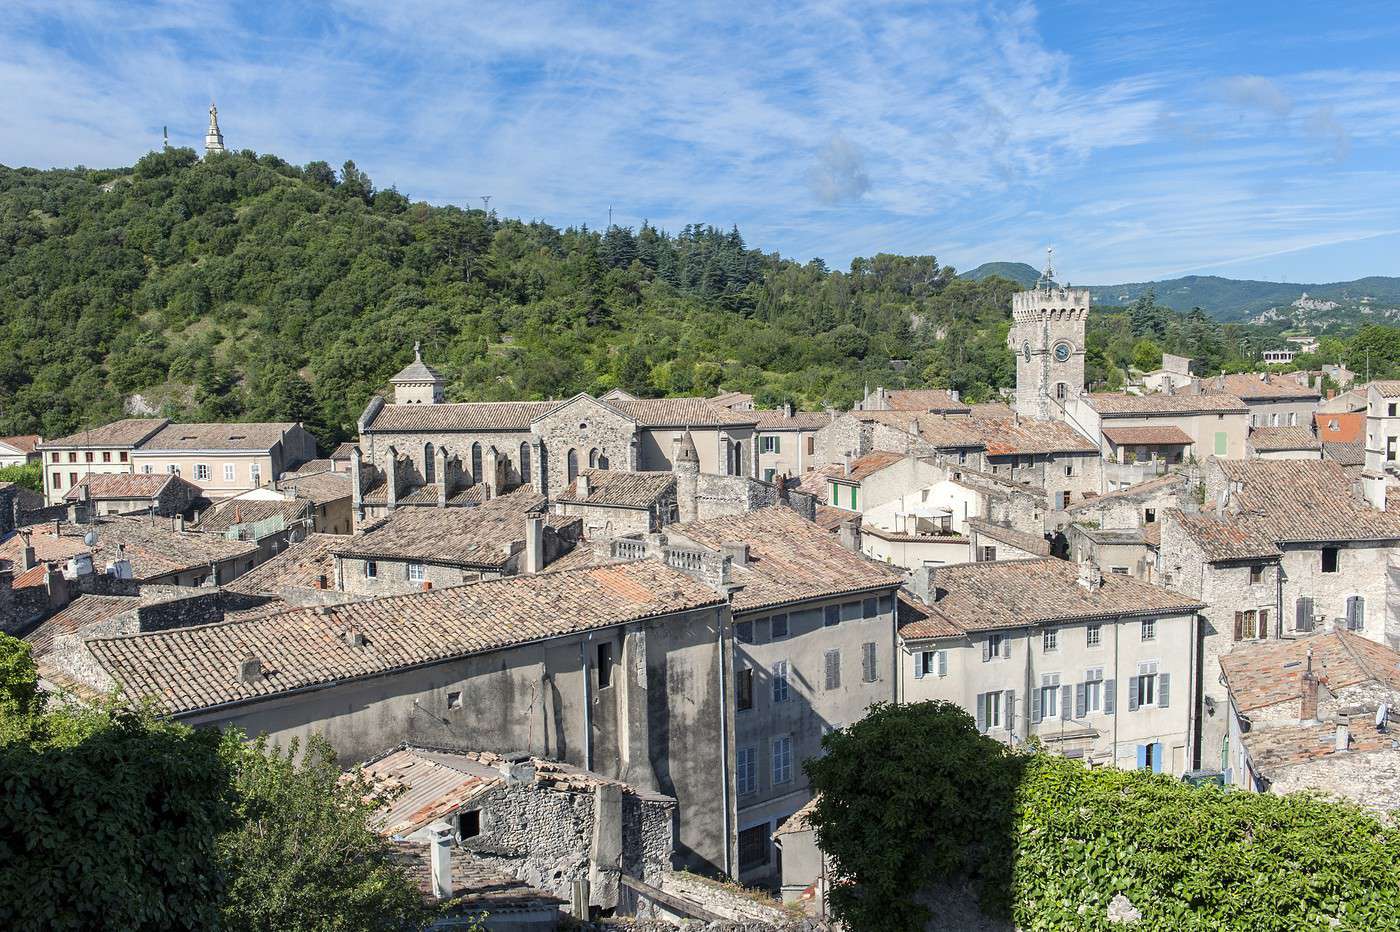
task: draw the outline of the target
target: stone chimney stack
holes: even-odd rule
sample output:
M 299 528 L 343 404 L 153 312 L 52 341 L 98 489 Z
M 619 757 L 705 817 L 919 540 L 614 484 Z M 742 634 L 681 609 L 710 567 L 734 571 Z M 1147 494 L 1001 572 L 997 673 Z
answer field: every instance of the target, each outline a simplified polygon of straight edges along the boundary
M 350 467 L 352 495 L 352 508 L 358 518 L 363 518 L 363 454 L 357 443 L 350 449 Z
M 857 553 L 861 553 L 861 532 L 859 520 L 852 519 L 844 522 L 838 528 L 838 539 L 841 545 L 851 551 Z
M 453 888 L 451 864 L 451 851 L 453 844 L 452 830 L 444 823 L 438 823 L 431 827 L 432 837 L 430 845 L 431 878 L 433 895 L 441 901 L 453 897 Z
M 930 605 L 937 601 L 936 574 L 936 568 L 932 566 L 920 566 L 911 571 L 905 583 L 905 588 L 922 601 Z
M 1334 751 L 1340 753 L 1349 751 L 1350 741 L 1349 714 L 1345 712 L 1338 712 L 1336 719 L 1336 725 Z
M 258 683 L 262 677 L 261 662 L 249 652 L 239 663 L 237 672 L 239 681 L 246 684 Z
M 526 516 L 526 532 L 525 541 L 524 572 L 528 574 L 535 574 L 541 572 L 545 565 L 544 542 L 544 527 L 545 519 L 543 514 L 531 514 Z
M 400 470 L 399 455 L 395 447 L 391 445 L 386 449 L 385 474 L 386 509 L 392 511 L 396 507 L 400 480 Z
M 591 485 L 590 476 L 587 471 L 581 471 L 576 480 L 576 496 L 581 500 L 586 500 L 591 492 Z
M 747 542 L 727 542 L 722 544 L 721 550 L 724 555 L 730 558 L 731 565 L 739 567 L 746 567 L 749 563 L 749 546 Z
M 1319 690 L 1320 684 L 1319 679 L 1313 670 L 1312 662 L 1313 653 L 1310 645 L 1307 651 L 1306 667 L 1301 676 L 1301 699 L 1300 722 L 1306 724 L 1318 722 Z
M 1079 569 L 1077 581 L 1078 585 L 1090 592 L 1095 591 L 1103 585 L 1103 575 L 1100 567 L 1091 561 L 1085 561 L 1079 565 Z

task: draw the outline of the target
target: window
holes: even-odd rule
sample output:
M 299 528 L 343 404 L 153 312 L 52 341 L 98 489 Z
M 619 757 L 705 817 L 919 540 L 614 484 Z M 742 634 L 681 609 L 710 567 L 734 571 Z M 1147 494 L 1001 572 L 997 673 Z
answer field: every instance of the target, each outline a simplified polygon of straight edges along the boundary
M 1058 638 L 1058 631 L 1054 628 L 1047 628 L 1043 633 L 1043 651 L 1049 652 L 1057 650 Z
M 1295 630 L 1301 632 L 1309 632 L 1313 630 L 1314 624 L 1314 609 L 1312 597 L 1299 597 L 1296 602 Z
M 1263 577 L 1264 569 L 1263 565 L 1252 565 L 1248 568 L 1249 578 L 1250 585 L 1259 584 L 1263 582 Z
M 1122 575 L 1128 575 L 1129 569 L 1125 566 L 1110 566 L 1110 572 L 1112 573 Z
M 814 436 L 808 436 L 806 439 L 806 454 L 809 456 L 815 456 L 815 440 Z
M 790 691 L 788 679 L 788 662 L 784 660 L 772 664 L 772 688 L 773 702 L 777 704 L 787 702 L 790 697 Z
M 577 479 L 579 466 L 578 463 L 578 455 L 576 450 L 570 449 L 567 454 L 566 461 L 566 470 L 567 482 L 572 483 Z
M 596 645 L 596 659 L 597 685 L 600 690 L 611 687 L 613 667 L 613 642 L 602 642 Z
M 52 473 L 52 487 L 55 489 L 62 489 L 62 476 L 61 472 L 56 471 Z
M 921 651 L 914 655 L 915 667 L 915 678 L 921 678 L 926 675 L 943 677 L 947 675 L 947 666 L 948 654 L 947 650 Z
M 111 463 L 111 451 L 102 451 L 102 461 L 105 463 Z
M 68 463 L 77 463 L 77 453 L 74 451 L 68 453 Z
M 763 471 L 763 481 L 769 483 L 773 483 L 776 475 L 776 469 L 771 467 L 766 467 Z
M 770 636 L 772 640 L 778 640 L 787 637 L 789 632 L 788 616 L 785 614 L 780 614 L 772 616 L 771 623 Z
M 736 680 L 736 709 L 741 712 L 753 709 L 754 695 L 754 673 L 752 668 L 742 668 L 737 671 Z
M 775 435 L 766 435 L 761 437 L 760 441 L 761 447 L 761 453 L 780 453 L 780 438 Z
M 877 653 L 877 644 L 873 642 L 864 642 L 862 649 L 862 676 L 863 682 L 870 683 L 876 682 L 878 675 L 877 664 L 878 660 Z
M 739 868 L 741 872 L 769 864 L 770 851 L 769 847 L 770 839 L 769 823 L 764 822 L 758 825 L 742 830 L 738 833 L 738 846 Z
M 1064 470 L 1064 475 L 1067 477 L 1074 477 L 1074 468 L 1073 463 L 1066 463 Z
M 1009 657 L 1009 642 L 1003 635 L 991 633 L 983 643 L 983 661 L 987 662 L 996 657 Z
M 980 546 L 978 549 L 978 562 L 996 562 L 996 546 Z
M 1267 637 L 1268 627 L 1268 609 L 1239 611 L 1235 613 L 1235 640 L 1250 640 Z
M 883 615 L 889 615 L 894 609 L 894 595 L 886 594 L 879 597 L 879 612 Z
M 457 817 L 458 825 L 458 837 L 462 839 L 479 836 L 481 829 L 480 809 L 473 809 L 460 812 Z
M 596 469 L 598 464 L 598 450 L 595 448 L 590 451 L 588 459 L 590 469 Z
M 824 654 L 825 689 L 829 691 L 840 687 L 840 651 L 834 650 L 827 650 Z
M 753 621 L 735 622 L 735 637 L 740 643 L 754 644 Z
M 1297 426 L 1297 412 L 1290 412 L 1288 415 L 1288 426 Z
M 519 463 L 520 479 L 522 483 L 529 483 L 531 479 L 530 445 L 526 442 L 521 442 L 519 452 Z
M 456 709 L 460 709 L 462 705 L 462 695 L 461 691 L 449 691 L 447 694 L 447 707 L 449 710 Z
M 1003 694 L 997 691 L 979 694 L 977 698 L 977 724 L 979 731 L 984 732 L 1002 725 L 1002 710 Z
M 68 474 L 69 484 L 70 488 L 77 485 L 79 480 L 77 472 L 71 472 Z
M 1321 554 L 1322 565 L 1320 570 L 1324 573 L 1334 573 L 1338 572 L 1339 558 L 1339 548 L 1333 547 L 1323 547 Z
M 772 784 L 777 785 L 791 782 L 793 778 L 793 763 L 792 740 L 790 734 L 773 739 L 772 745 Z
M 1388 406 L 1388 416 L 1392 417 L 1396 416 L 1397 410 L 1397 403 L 1390 403 Z
M 1140 674 L 1137 678 L 1135 693 L 1137 707 L 1155 705 L 1155 690 L 1157 678 L 1155 674 Z
M 60 456 L 59 452 L 55 451 L 51 453 L 51 461 L 55 463 L 60 462 Z
M 423 452 L 423 459 L 424 463 L 423 474 L 425 483 L 433 483 L 436 481 L 435 476 L 435 451 L 432 443 L 429 442 L 424 445 Z
M 861 605 L 862 613 L 862 617 L 867 618 L 873 618 L 878 616 L 878 603 L 875 597 L 863 599 Z
M 1160 773 L 1162 769 L 1162 744 L 1157 742 L 1137 746 L 1137 770 L 1148 770 L 1154 773 Z
M 1040 688 L 1032 694 L 1032 719 L 1037 722 L 1047 719 L 1059 718 L 1061 713 L 1060 695 L 1061 691 L 1060 674 L 1042 674 Z
M 119 454 L 119 460 L 124 463 L 128 461 L 128 453 L 125 451 L 121 451 Z
M 1396 460 L 1397 446 L 1396 448 L 1397 438 L 1393 436 L 1386 437 L 1386 460 L 1392 462 Z
M 828 605 L 824 607 L 824 626 L 834 626 L 839 624 L 840 620 L 840 608 L 836 605 Z
M 85 451 L 84 458 L 85 462 L 89 463 L 94 462 L 94 451 Z
M 367 578 L 377 578 L 377 562 L 372 560 L 364 562 L 364 576 Z
M 195 464 L 194 478 L 198 481 L 208 481 L 210 477 L 210 471 L 207 464 Z
M 420 563 L 409 563 L 407 566 L 407 577 L 410 582 L 416 582 L 420 583 L 424 581 L 426 577 L 424 565 Z
M 168 464 L 166 468 L 168 474 L 175 475 L 179 475 L 180 471 L 178 466 L 174 464 Z
M 1129 679 L 1129 710 L 1133 711 L 1146 706 L 1155 706 L 1161 708 L 1170 707 L 1170 676 L 1166 673 L 1158 673 L 1158 665 L 1156 661 L 1138 663 L 1138 675 Z
M 1085 681 L 1082 685 L 1083 700 L 1077 702 L 1077 717 L 1081 717 L 1087 713 L 1098 712 L 1102 709 L 1104 695 L 1103 668 L 1090 668 L 1086 673 Z
M 1057 382 L 1055 388 L 1055 396 L 1057 400 L 1064 400 L 1067 393 L 1067 387 L 1065 382 Z
M 249 475 L 251 484 L 255 487 L 261 486 L 261 468 L 260 464 L 255 462 L 250 464 L 249 469 Z
M 1357 595 L 1348 597 L 1346 601 L 1346 628 L 1351 631 L 1360 631 L 1364 629 L 1365 599 L 1361 596 Z
M 153 471 L 153 467 L 151 463 L 146 463 L 142 465 L 142 470 L 143 474 L 151 474 Z
M 1155 619 L 1146 619 L 1141 622 L 1141 641 L 1150 641 L 1155 640 Z
M 1146 508 L 1144 511 L 1144 524 L 1151 524 L 1156 522 L 1156 513 L 1154 508 Z
M 753 747 L 743 747 L 736 750 L 736 791 L 739 796 L 747 795 L 757 792 L 758 787 L 757 776 L 757 749 Z

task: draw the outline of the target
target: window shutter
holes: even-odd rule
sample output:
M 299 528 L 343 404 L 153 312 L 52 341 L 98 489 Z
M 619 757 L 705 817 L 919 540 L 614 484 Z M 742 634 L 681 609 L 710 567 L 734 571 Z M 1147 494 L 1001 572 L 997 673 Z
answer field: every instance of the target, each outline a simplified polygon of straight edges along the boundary
M 1300 632 L 1305 631 L 1310 631 L 1312 627 L 1312 600 L 1308 597 L 1299 597 L 1296 602 L 1295 630 Z
M 1129 711 L 1135 711 L 1138 707 L 1138 677 L 1133 676 L 1129 678 L 1128 693 L 1128 707 Z
M 773 443 L 773 448 L 772 452 L 776 454 L 781 452 L 781 438 L 778 434 L 772 437 Z
M 1004 717 L 1005 727 L 1008 732 L 1014 731 L 1014 720 L 1015 690 L 1007 690 L 1004 695 L 1005 711 Z
M 1082 719 L 1087 715 L 1087 688 L 1085 683 L 1080 683 L 1075 685 L 1075 718 Z
M 1364 597 L 1358 596 L 1352 596 L 1347 599 L 1346 605 L 1347 629 L 1353 631 L 1358 631 L 1364 629 Z
M 1036 689 L 1031 689 L 1031 718 L 1034 723 L 1040 723 L 1043 717 L 1042 712 L 1042 690 Z
M 1244 612 L 1238 610 L 1235 614 L 1234 629 L 1234 640 L 1238 641 L 1243 639 L 1244 627 Z
M 1004 658 L 1010 658 L 1011 654 L 1011 639 L 1008 637 L 1003 637 L 1001 655 Z
M 1061 687 L 1060 706 L 1062 720 L 1069 720 L 1071 717 L 1071 699 L 1072 691 L 1070 685 L 1065 685 Z
M 1162 768 L 1163 746 L 1159 741 L 1153 745 L 1153 766 L 1152 768 L 1154 773 L 1162 773 Z
M 1116 679 L 1109 679 L 1104 682 L 1103 689 L 1103 710 L 1105 715 L 1113 715 L 1116 711 Z
M 984 640 L 982 643 L 982 661 L 987 663 L 991 659 L 990 646 L 990 641 Z
M 942 677 L 946 677 L 948 672 L 948 654 L 947 650 L 941 650 L 937 652 L 938 672 L 938 676 Z
M 1258 637 L 1261 639 L 1267 639 L 1269 635 L 1269 609 L 1260 609 L 1259 615 Z
M 976 701 L 976 709 L 977 727 L 979 732 L 985 732 L 987 729 L 986 715 L 987 693 L 977 694 Z
M 1158 675 L 1158 706 L 1162 708 L 1168 708 L 1170 701 L 1170 673 L 1162 673 Z
M 914 663 L 914 678 L 919 679 L 925 675 L 925 667 L 927 652 L 918 652 L 913 655 Z
M 1136 765 L 1139 770 L 1147 768 L 1147 745 L 1137 745 L 1136 750 Z

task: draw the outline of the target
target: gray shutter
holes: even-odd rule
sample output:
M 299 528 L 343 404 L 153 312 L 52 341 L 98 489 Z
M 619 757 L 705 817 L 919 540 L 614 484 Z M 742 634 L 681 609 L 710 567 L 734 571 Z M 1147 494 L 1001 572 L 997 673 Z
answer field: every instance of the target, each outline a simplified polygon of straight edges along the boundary
M 1116 711 L 1116 679 L 1107 679 L 1103 685 L 1103 710 L 1105 715 L 1113 715 Z
M 1075 685 L 1075 718 L 1080 719 L 1086 718 L 1087 710 L 1087 691 L 1085 683 L 1079 683 Z
M 1071 719 L 1071 686 L 1064 684 L 1061 688 L 1060 704 L 1062 721 Z
M 1004 636 L 1002 640 L 1002 647 L 1001 656 L 1004 658 L 1010 658 L 1011 654 L 1011 638 L 1008 636 Z
M 943 677 L 947 675 L 947 664 L 948 656 L 946 650 L 941 650 L 937 652 L 938 676 Z
M 1129 678 L 1128 691 L 1128 707 L 1129 711 L 1135 711 L 1138 707 L 1138 677 L 1134 676 Z
M 982 661 L 987 663 L 991 659 L 990 646 L 990 641 L 985 639 L 982 643 Z
M 1295 630 L 1300 631 L 1311 631 L 1313 627 L 1313 601 L 1311 597 L 1300 597 L 1296 603 L 1297 616 L 1295 622 Z
M 1042 712 L 1042 690 L 1033 688 L 1030 692 L 1031 700 L 1031 718 L 1033 723 L 1040 723 L 1043 717 Z
M 914 677 L 917 679 L 924 677 L 924 659 L 927 652 L 916 652 L 913 654 L 914 666 Z
M 976 722 L 979 733 L 987 731 L 986 714 L 986 699 L 987 693 L 977 694 L 976 701 Z
M 1014 721 L 1013 712 L 1015 704 L 1015 690 L 1006 690 L 1004 695 L 1005 713 L 1004 719 L 1005 727 L 1008 732 L 1014 731 Z
M 1165 708 L 1169 707 L 1170 697 L 1170 674 L 1166 673 L 1161 673 L 1158 677 L 1158 707 Z

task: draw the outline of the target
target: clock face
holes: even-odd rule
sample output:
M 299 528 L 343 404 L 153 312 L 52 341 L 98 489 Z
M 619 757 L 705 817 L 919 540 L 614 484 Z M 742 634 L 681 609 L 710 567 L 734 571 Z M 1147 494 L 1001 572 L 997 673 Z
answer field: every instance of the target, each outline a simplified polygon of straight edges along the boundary
M 1054 348 L 1054 357 L 1057 361 L 1062 363 L 1067 361 L 1071 353 L 1071 349 L 1068 343 L 1060 342 Z
M 1022 351 L 1024 359 L 1028 362 L 1031 360 L 1031 346 L 1027 340 L 1023 345 Z

